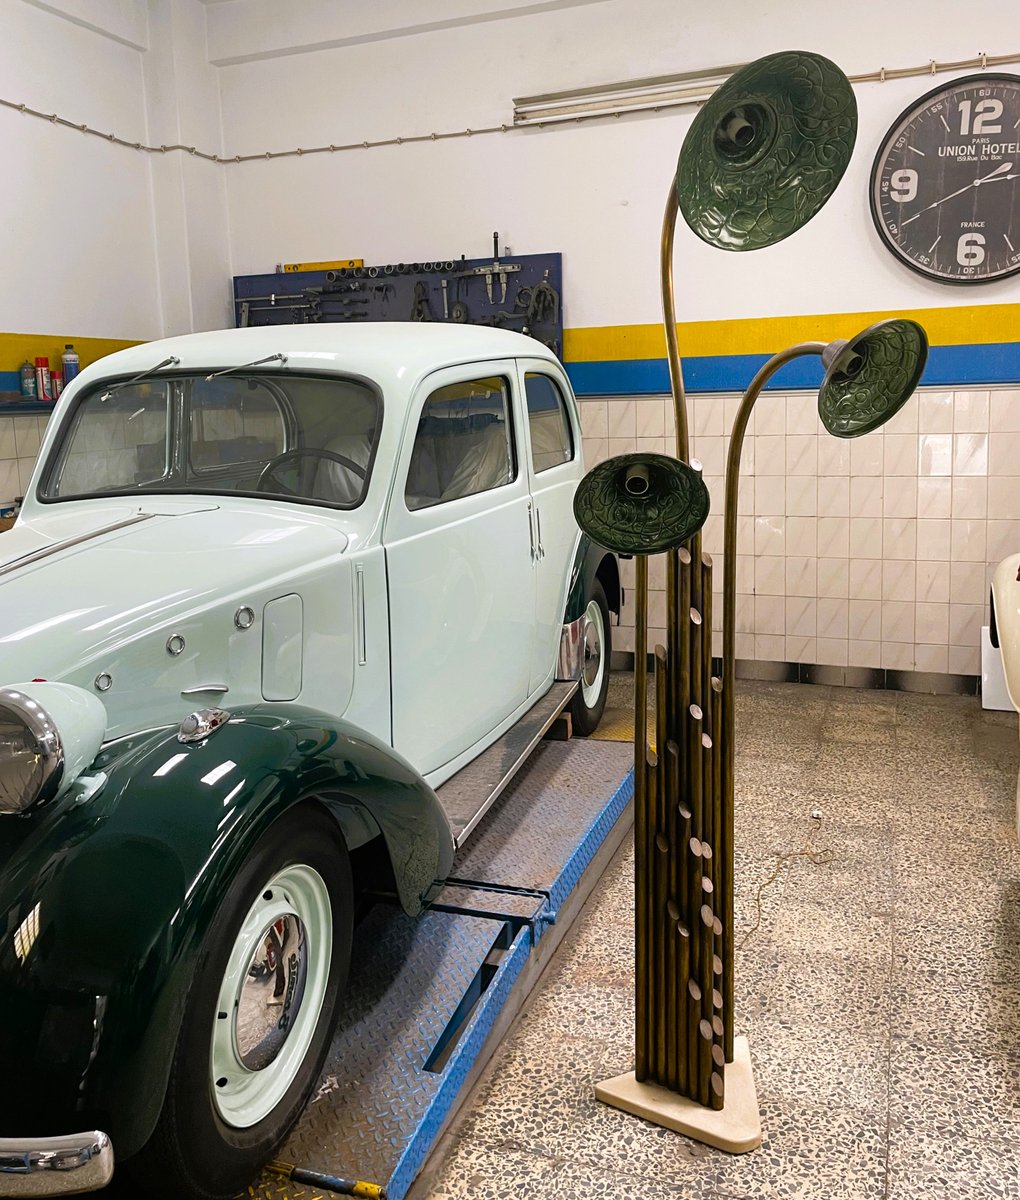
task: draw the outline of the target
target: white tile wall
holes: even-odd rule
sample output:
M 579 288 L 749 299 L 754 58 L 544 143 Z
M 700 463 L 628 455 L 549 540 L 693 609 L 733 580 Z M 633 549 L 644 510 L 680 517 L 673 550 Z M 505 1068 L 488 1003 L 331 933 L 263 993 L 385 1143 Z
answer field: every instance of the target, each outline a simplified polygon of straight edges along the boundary
M 25 494 L 31 473 L 34 467 L 42 435 L 48 419 L 47 415 L 20 414 L 22 415 L 0 416 L 0 503 L 12 501 L 16 498 Z
M 742 453 L 737 573 L 737 654 L 741 658 L 978 674 L 980 667 L 980 627 L 986 620 L 990 573 L 1002 558 L 1020 549 L 1020 387 L 957 391 L 921 390 L 885 428 L 851 443 L 832 438 L 820 427 L 811 393 L 764 394 L 752 415 Z M 674 422 L 671 400 L 663 396 L 629 399 L 584 398 L 580 403 L 586 465 L 636 449 L 672 453 Z M 737 396 L 696 396 L 688 399 L 692 455 L 701 461 L 715 508 L 704 530 L 704 546 L 714 560 L 713 624 L 716 653 L 721 650 L 722 504 L 728 432 L 736 412 Z M 47 419 L 45 415 L 0 416 L 0 502 L 25 493 Z M 665 641 L 665 591 L 661 561 L 650 563 L 649 642 Z M 617 650 L 633 650 L 632 606 L 613 640 Z M 625 588 L 633 594 L 633 563 L 623 563 Z
M 1020 388 L 920 391 L 883 430 L 849 442 L 830 437 L 819 423 L 813 393 L 764 394 L 752 415 L 742 453 L 737 573 L 737 657 L 973 674 L 980 672 L 980 626 L 986 622 L 990 573 L 1002 558 L 1020 549 Z M 581 400 L 587 466 L 635 448 L 673 451 L 672 400 L 656 397 L 624 400 L 597 398 Z M 713 619 L 717 654 L 721 616 L 723 471 L 737 396 L 698 396 L 687 400 L 692 456 L 701 460 L 715 509 L 702 535 L 715 564 Z M 650 572 L 650 642 L 664 641 L 662 572 Z M 633 616 L 625 610 L 615 643 L 617 649 L 633 650 Z M 633 572 L 627 565 L 625 587 L 633 588 Z

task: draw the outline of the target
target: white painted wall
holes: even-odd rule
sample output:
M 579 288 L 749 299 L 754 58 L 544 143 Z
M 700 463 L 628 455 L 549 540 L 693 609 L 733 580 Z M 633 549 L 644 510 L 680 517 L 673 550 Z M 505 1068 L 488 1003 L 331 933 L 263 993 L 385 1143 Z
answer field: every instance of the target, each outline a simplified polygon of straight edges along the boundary
M 851 72 L 1020 50 L 1016 0 L 973 0 L 964 25 L 956 0 L 912 4 L 858 0 L 850 16 L 816 0 L 733 0 L 725 9 L 666 0 L 587 0 L 532 5 L 504 0 L 307 1 L 297 8 L 267 0 L 231 0 L 208 4 L 209 57 L 220 65 L 225 149 L 240 154 L 487 126 L 512 121 L 512 97 L 744 61 L 789 46 L 817 49 Z M 495 228 L 516 253 L 563 251 L 567 326 L 658 321 L 657 250 L 663 203 L 691 111 L 675 110 L 572 126 L 237 165 L 226 168 L 233 261 L 237 274 L 271 270 L 277 261 L 356 255 L 378 262 L 486 254 Z M 924 77 L 857 87 L 861 127 L 855 157 L 838 193 L 817 218 L 794 238 L 756 254 L 730 255 L 712 250 L 684 231 L 678 234 L 679 315 L 682 320 L 1018 301 L 1020 279 L 960 290 L 925 281 L 897 264 L 878 242 L 868 210 L 867 181 L 877 143 L 901 110 L 930 85 Z
M 0 230 L 0 253 L 5 285 L 0 291 L 0 330 L 28 333 L 66 332 L 82 336 L 142 338 L 160 329 L 148 163 L 141 156 L 83 134 L 0 108 L 0 143 L 3 147 L 5 185 Z M 42 7 L 19 0 L 0 0 L 0 93 L 2 97 L 130 138 L 145 140 L 141 62 L 148 41 L 143 5 L 129 0 L 82 4 Z M 91 28 L 76 22 L 74 10 L 89 9 Z
M 177 151 L 151 158 L 153 210 L 163 312 L 162 333 L 168 335 L 233 325 L 232 291 L 224 166 Z M 206 61 L 206 6 L 197 0 L 147 0 L 151 49 L 144 62 L 145 96 L 150 145 L 192 145 L 209 154 L 222 153 L 218 70 Z
M 0 143 L 4 150 L 5 185 L 0 240 L 5 286 L 0 292 L 0 331 L 143 339 L 231 322 L 225 180 L 221 166 L 178 154 L 151 156 L 0 107 Z M 197 0 L 0 0 L 0 96 L 143 144 L 186 142 L 217 151 L 220 137 L 217 70 L 205 60 L 205 6 Z

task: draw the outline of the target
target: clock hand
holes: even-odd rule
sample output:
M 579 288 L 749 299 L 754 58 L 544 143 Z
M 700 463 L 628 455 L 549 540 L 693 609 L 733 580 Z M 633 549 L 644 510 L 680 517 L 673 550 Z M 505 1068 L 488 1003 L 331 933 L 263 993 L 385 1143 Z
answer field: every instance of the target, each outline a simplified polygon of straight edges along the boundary
M 916 219 L 924 213 L 961 194 L 988 181 L 1002 176 L 1003 172 L 1010 171 L 1014 165 L 1012 162 L 1005 162 L 987 175 L 973 181 L 969 184 L 943 197 L 922 209 L 912 216 L 901 222 L 901 228 Z M 1004 178 L 1016 178 L 1012 174 Z

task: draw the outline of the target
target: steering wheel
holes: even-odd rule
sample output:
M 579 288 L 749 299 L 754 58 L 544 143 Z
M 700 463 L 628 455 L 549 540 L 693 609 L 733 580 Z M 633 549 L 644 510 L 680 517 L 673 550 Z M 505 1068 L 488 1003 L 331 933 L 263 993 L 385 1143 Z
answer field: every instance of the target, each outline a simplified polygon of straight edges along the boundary
M 289 461 L 306 457 L 322 458 L 338 463 L 364 480 L 367 476 L 366 469 L 348 457 L 325 449 L 299 447 L 282 453 L 271 459 L 262 470 L 255 486 L 256 491 L 270 490 L 265 484 L 279 467 Z M 299 494 L 277 482 L 278 494 L 295 495 Z

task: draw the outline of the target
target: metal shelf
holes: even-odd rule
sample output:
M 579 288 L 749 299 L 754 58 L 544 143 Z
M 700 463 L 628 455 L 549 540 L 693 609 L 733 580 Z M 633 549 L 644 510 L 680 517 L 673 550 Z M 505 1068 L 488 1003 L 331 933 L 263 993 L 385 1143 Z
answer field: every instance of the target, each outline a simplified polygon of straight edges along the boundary
M 0 392 L 0 416 L 51 413 L 54 407 L 54 402 L 45 403 L 26 399 L 20 396 L 20 393 Z

